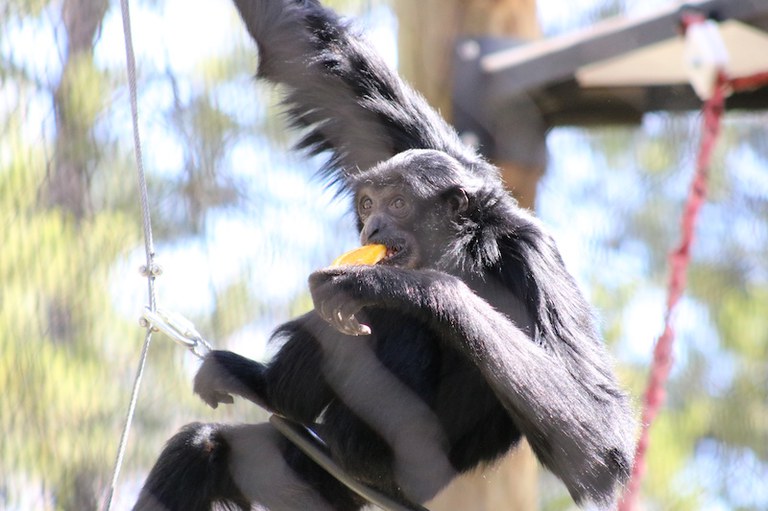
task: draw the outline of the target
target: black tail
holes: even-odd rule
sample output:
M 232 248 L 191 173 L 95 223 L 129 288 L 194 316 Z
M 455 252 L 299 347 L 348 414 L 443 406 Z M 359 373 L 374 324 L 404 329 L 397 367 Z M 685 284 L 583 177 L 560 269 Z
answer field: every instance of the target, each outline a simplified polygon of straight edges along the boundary
M 345 175 L 363 170 L 408 149 L 432 149 L 444 151 L 469 166 L 481 160 L 460 141 L 455 131 L 426 102 L 422 97 L 403 82 L 382 60 L 373 49 L 333 12 L 324 8 L 316 0 L 234 0 L 241 16 L 258 47 L 260 59 L 258 77 L 286 86 L 285 102 L 290 120 L 298 128 L 310 128 L 298 146 L 315 154 L 330 150 L 331 157 L 324 170 L 325 177 L 345 185 Z
M 220 509 L 246 511 L 251 509 L 250 504 L 237 487 L 231 477 L 228 468 L 229 447 L 221 433 L 218 425 L 193 423 L 186 426 L 168 441 L 156 464 L 152 469 L 134 507 L 134 511 L 209 511 L 216 506 Z

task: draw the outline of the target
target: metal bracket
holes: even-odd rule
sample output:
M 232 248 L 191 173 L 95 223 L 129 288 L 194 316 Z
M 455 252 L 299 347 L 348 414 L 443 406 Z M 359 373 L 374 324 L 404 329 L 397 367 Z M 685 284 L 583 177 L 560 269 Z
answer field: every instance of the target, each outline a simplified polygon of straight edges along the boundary
M 154 330 L 161 331 L 177 343 L 187 348 L 196 356 L 202 359 L 206 354 L 212 350 L 211 346 L 195 328 L 192 322 L 179 314 L 173 312 L 160 309 L 153 311 L 146 307 L 141 319 L 143 326 L 150 328 Z
M 489 72 L 484 63 L 488 56 L 518 46 L 525 41 L 503 38 L 477 37 L 462 39 L 456 44 L 454 56 L 453 99 L 453 122 L 465 142 L 474 147 L 488 158 L 497 161 L 511 161 L 530 167 L 542 167 L 546 165 L 547 157 L 545 134 L 548 128 L 537 105 L 525 90 L 510 90 L 505 81 L 497 79 L 496 73 Z

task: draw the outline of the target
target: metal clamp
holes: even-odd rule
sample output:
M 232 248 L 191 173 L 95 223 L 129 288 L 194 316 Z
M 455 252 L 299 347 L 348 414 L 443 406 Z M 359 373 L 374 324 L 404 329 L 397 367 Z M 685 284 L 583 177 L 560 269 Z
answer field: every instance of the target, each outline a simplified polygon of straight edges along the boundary
M 145 308 L 142 318 L 142 325 L 164 333 L 177 343 L 187 348 L 196 356 L 202 359 L 206 354 L 212 350 L 211 346 L 194 327 L 193 323 L 184 317 L 176 313 L 159 309 L 155 311 Z

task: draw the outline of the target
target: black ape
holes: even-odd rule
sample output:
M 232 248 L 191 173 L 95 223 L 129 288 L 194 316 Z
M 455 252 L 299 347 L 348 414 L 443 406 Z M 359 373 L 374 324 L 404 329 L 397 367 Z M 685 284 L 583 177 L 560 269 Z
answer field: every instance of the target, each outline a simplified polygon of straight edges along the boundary
M 332 152 L 325 174 L 353 193 L 362 242 L 387 245 L 387 257 L 377 265 L 325 269 L 309 276 L 315 310 L 278 328 L 274 336 L 285 344 L 266 366 L 224 350 L 209 353 L 195 379 L 195 391 L 213 407 L 237 394 L 298 422 L 315 425 L 334 457 L 356 479 L 404 501 L 425 502 L 459 473 L 505 454 L 524 434 L 541 462 L 564 482 L 576 502 L 593 501 L 608 508 L 628 475 L 633 453 L 634 423 L 626 396 L 620 391 L 585 300 L 565 268 L 550 236 L 504 192 L 497 170 L 461 144 L 453 130 L 389 69 L 332 13 L 311 0 L 235 0 L 241 14 L 260 51 L 259 76 L 286 86 L 286 106 L 295 126 L 308 129 L 301 145 L 313 152 Z M 363 503 L 278 435 L 268 424 L 247 426 L 191 425 L 171 439 L 146 482 L 136 509 L 207 509 L 217 500 L 243 509 L 252 501 L 272 509 L 359 509 Z

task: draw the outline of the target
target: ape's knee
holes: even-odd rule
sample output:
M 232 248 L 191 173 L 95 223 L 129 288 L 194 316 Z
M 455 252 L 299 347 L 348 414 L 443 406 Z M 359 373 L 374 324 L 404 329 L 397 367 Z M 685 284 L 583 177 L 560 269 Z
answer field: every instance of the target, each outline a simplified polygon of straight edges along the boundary
M 250 510 L 250 504 L 233 481 L 229 469 L 230 445 L 226 442 L 221 425 L 193 423 L 184 427 L 168 441 L 147 479 L 134 509 L 142 511 L 158 510 L 169 511 L 177 510 L 202 511 L 210 510 L 215 503 L 226 503 L 233 509 Z

